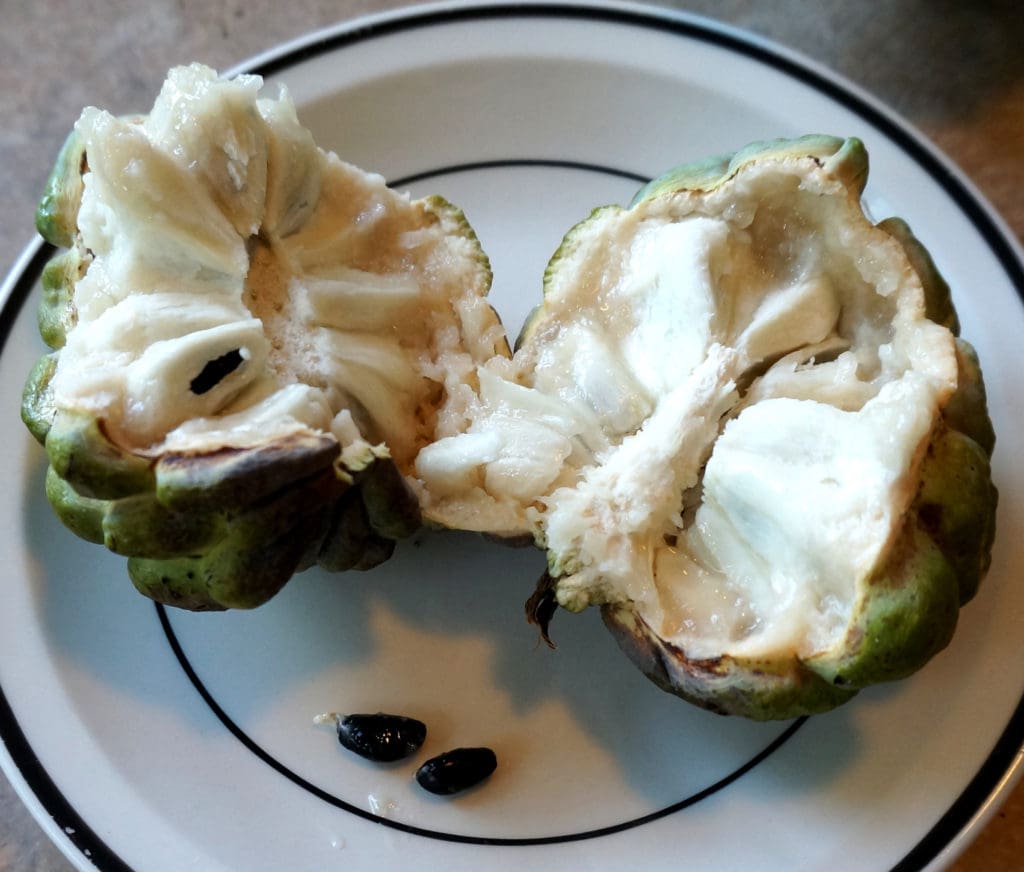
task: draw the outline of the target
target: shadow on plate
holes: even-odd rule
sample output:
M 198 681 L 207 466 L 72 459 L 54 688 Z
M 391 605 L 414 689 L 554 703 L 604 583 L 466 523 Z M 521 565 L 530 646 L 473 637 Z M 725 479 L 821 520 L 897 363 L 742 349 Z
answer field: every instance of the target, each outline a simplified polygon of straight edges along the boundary
M 558 650 L 549 650 L 525 619 L 524 603 L 544 567 L 543 554 L 533 549 L 509 549 L 472 534 L 425 530 L 400 545 L 391 561 L 369 572 L 333 575 L 314 569 L 296 576 L 272 602 L 251 612 L 192 613 L 168 609 L 168 624 L 198 680 L 230 719 L 289 765 L 290 743 L 259 726 L 278 719 L 281 706 L 307 708 L 287 716 L 308 725 L 316 711 L 381 710 L 411 702 L 404 712 L 428 719 L 434 735 L 461 741 L 470 722 L 501 748 L 505 760 L 536 758 L 538 748 L 578 773 L 585 790 L 588 770 L 614 769 L 636 794 L 657 808 L 724 779 L 777 739 L 790 725 L 756 723 L 709 714 L 657 689 L 623 657 L 594 609 L 580 615 L 559 612 L 551 627 Z M 132 588 L 123 559 L 73 537 L 54 516 L 44 496 L 42 463 L 28 475 L 24 534 L 38 560 L 37 595 L 44 628 L 54 650 L 68 662 L 68 692 L 88 695 L 98 687 L 191 720 L 195 729 L 210 730 L 211 718 L 177 663 L 153 605 Z M 797 730 L 784 746 L 786 762 L 776 774 L 788 789 L 812 791 L 846 767 L 859 751 L 854 720 L 840 712 L 831 714 L 827 731 L 815 730 L 815 748 L 803 747 L 809 729 Z

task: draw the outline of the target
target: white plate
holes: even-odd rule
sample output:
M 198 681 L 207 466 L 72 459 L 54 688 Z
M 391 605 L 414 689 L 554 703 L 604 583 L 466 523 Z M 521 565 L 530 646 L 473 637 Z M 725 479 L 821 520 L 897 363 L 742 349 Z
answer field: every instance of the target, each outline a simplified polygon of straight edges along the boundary
M 981 351 L 999 438 L 994 471 L 1002 496 L 993 569 L 949 648 L 911 681 L 869 691 L 841 710 L 807 721 L 762 725 L 713 716 L 660 692 L 624 661 L 594 614 L 556 618 L 557 652 L 546 650 L 523 620 L 523 603 L 543 565 L 537 552 L 505 550 L 470 536 L 423 533 L 401 547 L 393 561 L 367 575 L 304 573 L 270 604 L 252 613 L 198 614 L 161 611 L 132 591 L 121 560 L 75 539 L 55 521 L 42 495 L 43 455 L 15 418 L 23 378 L 42 347 L 34 331 L 35 281 L 47 251 L 31 246 L 6 285 L 0 363 L 0 435 L 8 455 L 2 471 L 4 592 L 0 621 L 0 726 L 5 770 L 49 832 L 79 868 L 158 870 L 409 869 L 622 868 L 748 870 L 904 870 L 943 865 L 970 839 L 1014 776 L 1024 729 L 1024 663 L 1018 652 L 1024 593 L 1016 581 L 1022 536 L 1022 396 L 1017 350 L 1023 331 L 1021 254 L 962 177 L 897 118 L 831 74 L 772 46 L 711 23 L 626 6 L 431 6 L 350 24 L 275 50 L 248 66 L 289 87 L 320 143 L 418 194 L 440 192 L 464 207 L 494 261 L 496 304 L 513 333 L 537 298 L 543 266 L 564 232 L 594 205 L 628 199 L 640 180 L 687 159 L 737 148 L 750 140 L 815 131 L 863 137 L 873 158 L 868 201 L 876 216 L 906 216 L 953 285 L 965 333 Z M 429 742 L 415 761 L 381 768 L 351 757 L 312 716 L 327 709 L 404 711 L 428 722 Z M 489 783 L 452 801 L 427 797 L 410 778 L 426 755 L 467 743 L 493 746 L 501 765 Z

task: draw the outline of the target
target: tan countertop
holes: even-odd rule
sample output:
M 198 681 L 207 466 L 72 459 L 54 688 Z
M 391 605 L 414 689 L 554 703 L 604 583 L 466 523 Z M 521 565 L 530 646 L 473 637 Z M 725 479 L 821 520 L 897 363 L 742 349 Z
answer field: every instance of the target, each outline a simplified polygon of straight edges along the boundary
M 0 42 L 0 190 L 4 190 L 4 207 L 0 212 L 0 261 L 6 269 L 33 235 L 32 212 L 55 153 L 83 105 L 92 104 L 126 113 L 149 105 L 169 66 L 196 59 L 224 69 L 291 37 L 359 14 L 404 5 L 393 0 L 355 0 L 340 4 L 325 0 L 141 0 L 78 1 L 69 0 L 4 1 Z M 885 0 L 875 3 L 727 0 L 694 0 L 663 4 L 699 13 L 759 33 L 827 65 L 882 99 L 930 137 L 965 171 L 1021 241 L 1024 237 L 1024 19 L 1019 0 L 994 0 L 973 4 L 942 0 Z M 0 775 L 0 870 L 67 871 L 71 866 L 48 841 Z M 952 869 L 956 872 L 1024 869 L 1024 786 L 1019 786 L 993 820 Z

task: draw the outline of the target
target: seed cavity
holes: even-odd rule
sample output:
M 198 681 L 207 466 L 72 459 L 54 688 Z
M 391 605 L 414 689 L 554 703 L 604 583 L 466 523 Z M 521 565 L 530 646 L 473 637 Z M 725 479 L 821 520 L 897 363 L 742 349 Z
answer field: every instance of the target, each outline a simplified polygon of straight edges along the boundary
M 190 390 L 197 395 L 202 395 L 211 390 L 225 378 L 241 366 L 245 359 L 240 349 L 234 349 L 206 363 L 202 370 L 190 383 Z

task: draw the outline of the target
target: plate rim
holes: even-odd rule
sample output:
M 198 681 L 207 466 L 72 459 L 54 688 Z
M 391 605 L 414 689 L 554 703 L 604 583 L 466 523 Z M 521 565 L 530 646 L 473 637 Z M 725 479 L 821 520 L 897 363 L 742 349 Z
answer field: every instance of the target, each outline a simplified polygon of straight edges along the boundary
M 448 24 L 503 19 L 564 19 L 641 27 L 711 44 L 755 60 L 805 84 L 877 127 L 898 149 L 912 159 L 949 196 L 986 243 L 1024 305 L 1024 250 L 1012 231 L 967 175 L 915 126 L 862 87 L 807 55 L 740 27 L 687 11 L 613 0 L 453 0 L 397 8 L 358 16 L 306 33 L 265 50 L 224 71 L 226 77 L 249 73 L 267 76 L 351 45 L 401 32 Z M 890 869 L 894 872 L 944 867 L 966 848 L 1024 775 L 1024 698 L 1022 694 L 991 750 L 956 799 L 909 852 Z M 133 871 L 92 828 L 64 796 L 35 753 L 0 684 L 0 768 L 40 827 L 76 868 L 129 872 Z M 54 248 L 38 238 L 25 246 L 0 288 L 0 352 Z

